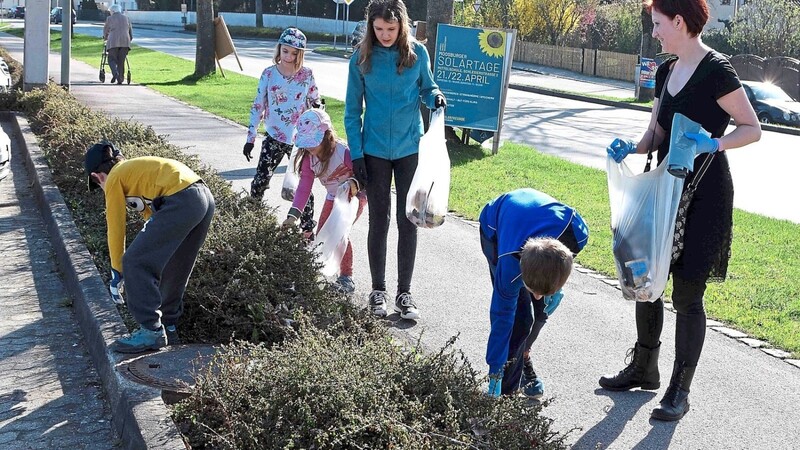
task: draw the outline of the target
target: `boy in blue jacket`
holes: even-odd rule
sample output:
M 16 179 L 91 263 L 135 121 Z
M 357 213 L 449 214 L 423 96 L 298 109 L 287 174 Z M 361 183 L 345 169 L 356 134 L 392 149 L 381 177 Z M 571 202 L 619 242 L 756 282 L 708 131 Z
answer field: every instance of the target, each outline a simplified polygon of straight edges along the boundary
M 528 352 L 548 318 L 555 311 L 563 297 L 561 290 L 571 272 L 574 255 L 583 249 L 588 239 L 589 231 L 581 216 L 572 208 L 559 202 L 548 195 L 530 188 L 523 188 L 503 194 L 488 203 L 480 214 L 480 233 L 482 250 L 488 261 L 493 288 L 490 312 L 491 327 L 487 348 L 486 361 L 489 366 L 489 394 L 493 396 L 512 394 L 521 389 L 524 395 L 537 399 L 543 395 L 543 384 L 537 376 L 529 359 Z

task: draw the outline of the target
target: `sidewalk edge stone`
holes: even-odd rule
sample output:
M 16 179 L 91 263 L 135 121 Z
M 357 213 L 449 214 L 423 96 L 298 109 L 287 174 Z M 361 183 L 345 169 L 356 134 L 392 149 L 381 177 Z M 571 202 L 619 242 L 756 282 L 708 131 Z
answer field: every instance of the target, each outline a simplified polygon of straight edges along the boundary
M 171 419 L 158 389 L 137 384 L 122 377 L 115 368 L 122 358 L 110 350 L 109 345 L 115 338 L 125 334 L 127 330 L 97 270 L 59 190 L 53 181 L 49 168 L 25 117 L 21 113 L 3 112 L 0 119 L 8 121 L 19 138 L 17 142 L 23 143 L 26 169 L 31 177 L 34 196 L 49 234 L 64 283 L 74 300 L 74 310 L 89 352 L 100 377 L 111 408 L 113 427 L 126 449 L 185 449 L 186 447 L 176 426 Z

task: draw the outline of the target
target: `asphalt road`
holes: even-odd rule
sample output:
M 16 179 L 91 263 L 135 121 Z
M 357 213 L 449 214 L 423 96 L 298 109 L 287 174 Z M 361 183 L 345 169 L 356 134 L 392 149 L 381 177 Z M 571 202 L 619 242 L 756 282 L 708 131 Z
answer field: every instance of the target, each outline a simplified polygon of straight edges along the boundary
M 633 304 L 622 299 L 619 291 L 591 274 L 577 272 L 569 279 L 564 302 L 545 328 L 534 349 L 537 371 L 543 377 L 547 396 L 555 399 L 543 413 L 554 420 L 555 430 L 569 433 L 569 441 L 576 448 L 664 449 L 671 448 L 781 449 L 798 447 L 800 432 L 800 369 L 710 329 L 691 394 L 692 410 L 680 423 L 665 423 L 649 420 L 649 414 L 665 391 L 618 393 L 603 391 L 596 385 L 599 375 L 622 368 L 625 352 L 635 339 Z M 421 340 L 430 349 L 443 345 L 451 336 L 458 335 L 457 346 L 478 370 L 487 370 L 483 360 L 488 329 L 488 309 L 490 287 L 474 224 L 450 217 L 440 229 L 420 231 L 413 291 L 423 315 L 419 322 L 403 321 L 392 315 L 386 324 Z M 247 130 L 139 86 L 112 86 L 96 82 L 97 69 L 75 62 L 72 66 L 72 91 L 83 103 L 114 116 L 144 123 L 216 168 L 238 189 L 247 185 L 254 172 L 254 163 L 247 163 L 239 154 Z M 369 280 L 365 246 L 368 218 L 362 217 L 353 228 L 355 278 L 357 285 L 357 301 L 365 301 Z M 673 356 L 675 315 L 666 314 L 661 359 L 662 380 L 666 386 Z M 266 202 L 276 206 L 278 215 L 285 214 L 289 204 L 279 199 L 279 189 L 268 189 Z M 387 286 L 396 283 L 394 251 L 388 251 Z M 0 44 L 20 55 L 20 40 L 0 36 Z M 389 239 L 391 250 L 396 243 L 396 231 L 392 227 Z M 529 130 L 542 126 L 542 119 L 528 124 Z M 59 69 L 58 56 L 53 55 L 50 67 Z M 335 73 L 326 71 L 320 80 L 333 77 Z M 139 31 L 141 45 L 146 39 L 144 29 Z M 582 105 L 587 111 L 598 107 Z M 281 178 L 272 181 L 280 187 Z M 555 115 L 560 107 L 552 106 Z

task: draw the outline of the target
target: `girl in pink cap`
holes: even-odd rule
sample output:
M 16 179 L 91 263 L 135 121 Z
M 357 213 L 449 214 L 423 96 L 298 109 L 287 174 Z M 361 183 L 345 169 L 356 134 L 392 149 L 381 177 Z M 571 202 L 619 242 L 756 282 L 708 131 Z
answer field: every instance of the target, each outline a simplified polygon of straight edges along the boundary
M 331 213 L 337 191 L 342 184 L 348 183 L 351 197 L 357 196 L 359 203 L 356 221 L 360 216 L 367 201 L 366 195 L 354 177 L 349 147 L 335 135 L 329 115 L 322 109 L 311 109 L 304 112 L 298 119 L 295 140 L 298 151 L 294 162 L 300 181 L 294 197 L 293 203 L 283 226 L 293 226 L 302 213 L 302 209 L 310 196 L 314 179 L 318 178 L 327 191 L 326 199 L 321 212 L 317 232 L 323 227 Z M 355 286 L 352 277 L 353 270 L 352 247 L 348 240 L 347 248 L 340 265 L 340 274 L 335 285 L 339 290 L 348 294 L 354 292 Z

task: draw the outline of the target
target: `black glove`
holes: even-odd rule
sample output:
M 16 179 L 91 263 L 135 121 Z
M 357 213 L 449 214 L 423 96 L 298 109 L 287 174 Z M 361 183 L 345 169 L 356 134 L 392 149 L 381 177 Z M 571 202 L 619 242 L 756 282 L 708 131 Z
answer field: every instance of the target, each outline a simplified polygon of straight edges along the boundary
M 248 162 L 251 160 L 252 156 L 252 152 L 254 148 L 254 144 L 252 143 L 246 143 L 243 148 L 243 153 L 245 157 L 246 157 Z
M 363 158 L 357 158 L 352 161 L 354 176 L 356 180 L 362 189 L 365 187 L 368 181 L 368 176 L 366 167 L 365 162 Z
M 444 96 L 440 94 L 436 95 L 434 105 L 435 109 L 442 108 L 446 108 L 447 106 L 446 100 Z

